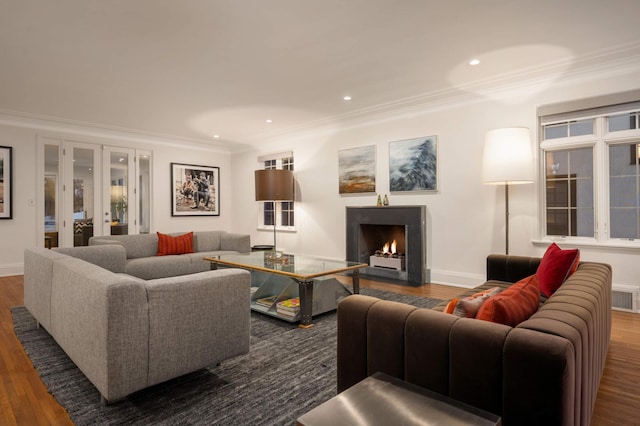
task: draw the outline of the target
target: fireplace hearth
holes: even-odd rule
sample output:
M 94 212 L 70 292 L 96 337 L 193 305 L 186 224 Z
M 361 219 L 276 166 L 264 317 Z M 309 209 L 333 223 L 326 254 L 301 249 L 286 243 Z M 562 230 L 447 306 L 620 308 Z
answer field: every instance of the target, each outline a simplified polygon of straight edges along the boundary
M 376 277 L 390 281 L 413 285 L 421 285 L 430 281 L 430 272 L 426 267 L 426 206 L 385 206 L 381 207 L 346 207 L 346 248 L 347 260 L 370 264 L 370 266 L 361 270 L 362 275 Z M 386 253 L 383 248 L 395 241 L 396 254 Z

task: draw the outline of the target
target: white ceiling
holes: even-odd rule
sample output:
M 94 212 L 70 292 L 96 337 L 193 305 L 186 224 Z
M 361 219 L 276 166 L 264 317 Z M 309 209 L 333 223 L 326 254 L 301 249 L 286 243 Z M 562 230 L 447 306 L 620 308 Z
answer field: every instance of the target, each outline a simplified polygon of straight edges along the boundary
M 235 148 L 257 144 L 274 137 L 419 105 L 487 93 L 496 85 L 515 84 L 524 78 L 559 77 L 568 73 L 640 57 L 640 0 L 181 0 L 0 0 L 0 111 L 83 122 Z M 473 68 L 467 64 L 472 57 L 482 62 Z M 343 95 L 352 95 L 353 101 L 342 101 Z

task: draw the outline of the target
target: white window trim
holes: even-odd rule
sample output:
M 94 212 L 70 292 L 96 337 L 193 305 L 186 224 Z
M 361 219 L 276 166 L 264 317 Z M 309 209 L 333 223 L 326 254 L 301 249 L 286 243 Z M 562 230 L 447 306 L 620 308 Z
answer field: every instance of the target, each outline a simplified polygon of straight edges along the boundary
M 282 169 L 283 159 L 294 157 L 293 151 L 279 152 L 281 153 L 263 155 L 258 157 L 258 161 L 260 169 L 264 169 L 264 163 L 267 161 L 276 160 L 276 169 Z M 282 220 L 282 207 L 281 202 L 275 202 L 276 205 L 275 210 L 275 214 L 276 232 L 294 233 L 298 232 L 296 226 L 285 226 L 281 225 Z M 273 225 L 265 225 L 263 222 L 264 214 L 264 209 L 261 205 L 265 202 L 260 202 L 260 207 L 258 210 L 256 219 L 257 221 L 256 229 L 259 231 L 268 231 L 273 233 L 274 227 Z M 294 223 L 297 224 L 296 204 L 294 201 Z M 295 166 L 295 157 L 294 159 L 294 168 Z
M 531 242 L 537 246 L 546 246 L 552 242 L 562 243 L 562 245 L 572 247 L 616 249 L 622 251 L 640 252 L 640 239 L 629 239 L 613 238 L 609 237 L 610 211 L 610 193 L 608 185 L 609 167 L 609 146 L 636 142 L 640 143 L 640 129 L 608 132 L 606 117 L 602 116 L 595 118 L 593 134 L 562 138 L 543 140 L 544 135 L 543 126 L 557 122 L 580 120 L 588 118 L 593 118 L 593 114 L 576 115 L 568 119 L 564 117 L 560 120 L 539 120 L 538 133 L 539 137 L 538 152 L 538 171 L 539 175 L 538 196 L 539 201 L 538 218 L 538 237 Z M 546 235 L 546 183 L 545 152 L 566 149 L 576 149 L 594 146 L 593 166 L 594 198 L 594 237 L 560 236 Z M 614 114 L 637 111 L 637 108 L 617 111 Z
M 294 225 L 294 227 L 289 226 L 285 227 L 286 226 L 277 225 L 276 227 L 276 231 L 279 232 L 285 232 L 296 233 L 297 229 Z M 273 226 L 267 225 L 258 224 L 257 226 L 257 230 L 262 231 L 268 231 L 273 232 Z

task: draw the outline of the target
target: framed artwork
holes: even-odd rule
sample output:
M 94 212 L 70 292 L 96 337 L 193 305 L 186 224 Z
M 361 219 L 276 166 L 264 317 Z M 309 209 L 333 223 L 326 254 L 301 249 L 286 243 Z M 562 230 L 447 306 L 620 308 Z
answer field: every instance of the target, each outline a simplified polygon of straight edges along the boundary
M 389 147 L 389 156 L 390 192 L 411 191 L 437 191 L 438 187 L 437 152 L 437 136 L 429 136 L 412 139 L 390 142 Z
M 220 212 L 219 183 L 219 168 L 206 166 L 171 163 L 172 210 L 172 216 L 219 216 Z
M 12 147 L 0 146 L 0 219 L 12 219 L 12 178 L 13 174 L 12 165 Z
M 365 193 L 375 193 L 376 151 L 375 145 L 341 150 L 338 151 L 339 163 L 339 194 Z

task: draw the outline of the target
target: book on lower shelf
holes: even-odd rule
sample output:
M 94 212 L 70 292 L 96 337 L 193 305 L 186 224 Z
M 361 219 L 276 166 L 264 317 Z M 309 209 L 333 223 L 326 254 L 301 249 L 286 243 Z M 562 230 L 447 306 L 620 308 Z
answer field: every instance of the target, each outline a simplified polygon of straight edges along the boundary
M 276 309 L 278 313 L 283 315 L 292 316 L 292 317 L 297 315 L 300 309 L 300 298 L 292 298 L 290 299 L 282 300 L 276 304 Z
M 296 317 L 298 314 L 298 312 L 294 312 L 296 313 L 286 311 L 276 310 L 277 314 L 282 317 L 286 317 L 292 319 L 296 318 Z
M 270 297 L 261 298 L 256 300 L 255 303 L 258 305 L 263 306 L 268 308 L 272 306 L 276 301 L 277 300 L 277 296 L 268 296 Z

